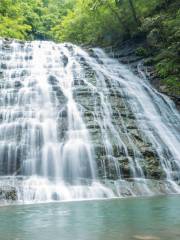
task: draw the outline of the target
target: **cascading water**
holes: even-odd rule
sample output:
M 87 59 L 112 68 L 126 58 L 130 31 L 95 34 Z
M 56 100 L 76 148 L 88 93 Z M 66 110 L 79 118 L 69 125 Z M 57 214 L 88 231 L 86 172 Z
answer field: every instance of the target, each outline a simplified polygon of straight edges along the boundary
M 3 69 L 3 82 L 1 82 L 1 112 L 0 139 L 1 137 L 0 151 L 1 175 L 13 175 L 13 177 L 6 177 L 8 184 L 12 185 L 17 189 L 18 200 L 31 201 L 70 200 L 74 199 L 95 198 L 101 198 L 107 196 L 113 196 L 112 192 L 104 187 L 96 181 L 95 165 L 93 159 L 93 152 L 86 127 L 77 108 L 76 103 L 73 98 L 73 72 L 78 68 L 78 64 L 65 46 L 61 45 L 60 46 L 50 43 L 42 43 L 38 42 L 21 44 L 15 43 L 11 44 L 10 49 L 1 49 L 2 65 Z M 61 119 L 66 116 L 65 122 Z
M 89 54 L 80 48 L 71 44 L 57 44 L 50 42 L 21 42 L 0 40 L 0 56 L 1 60 L 0 79 L 0 188 L 6 199 L 14 197 L 17 201 L 33 202 L 59 200 L 68 200 L 102 198 L 108 198 L 127 195 L 149 195 L 159 193 L 179 193 L 180 167 L 180 145 L 179 141 L 180 117 L 170 100 L 152 88 L 146 79 L 139 78 L 116 60 L 109 58 L 101 49 L 93 49 Z M 153 175 L 157 169 L 157 177 Z M 151 180 L 155 179 L 156 184 Z

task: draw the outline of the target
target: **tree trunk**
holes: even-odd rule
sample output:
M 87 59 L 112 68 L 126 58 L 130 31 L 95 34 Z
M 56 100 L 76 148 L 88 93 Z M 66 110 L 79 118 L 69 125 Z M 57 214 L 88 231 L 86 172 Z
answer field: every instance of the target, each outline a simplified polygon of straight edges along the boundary
M 135 7 L 133 3 L 133 0 L 128 0 L 129 2 L 129 4 L 131 8 L 132 13 L 134 20 L 135 21 L 137 26 L 141 25 L 140 24 L 139 19 L 138 19 Z

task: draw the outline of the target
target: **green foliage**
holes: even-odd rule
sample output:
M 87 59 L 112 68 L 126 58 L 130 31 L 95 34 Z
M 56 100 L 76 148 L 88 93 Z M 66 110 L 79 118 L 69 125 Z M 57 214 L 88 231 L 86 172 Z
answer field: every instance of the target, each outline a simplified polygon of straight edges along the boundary
M 117 3 L 117 2 L 113 0 L 85 0 L 77 0 L 75 5 L 73 9 L 65 16 L 61 19 L 59 26 L 56 26 L 53 30 L 57 40 L 63 41 L 65 40 L 70 41 L 74 41 L 80 43 L 95 44 L 108 45 L 115 41 L 121 39 L 121 40 L 132 32 L 136 25 L 136 23 L 134 23 L 129 4 L 128 0 Z
M 31 27 L 29 25 L 23 24 L 22 25 L 23 20 L 22 18 L 18 18 L 15 20 L 12 19 L 7 17 L 0 17 L 0 34 L 1 36 L 14 38 L 21 39 L 25 39 L 27 36 L 27 32 L 31 30 Z
M 0 36 L 16 38 L 23 39 L 54 39 L 53 33 L 51 31 L 52 28 L 58 24 L 62 16 L 66 15 L 69 10 L 73 7 L 75 0 L 25 0 L 27 1 L 21 0 L 0 0 Z
M 104 5 L 99 6 L 97 9 L 94 9 L 93 1 L 84 2 L 80 0 L 76 2 L 75 8 L 68 12 L 68 14 L 61 19 L 59 25 L 55 26 L 52 30 L 57 41 L 69 41 L 79 43 L 84 43 L 88 44 L 101 43 L 103 44 L 105 42 L 110 44 L 115 35 L 117 37 L 117 31 L 119 24 L 117 17 L 113 15 L 111 10 Z M 120 35 L 121 31 L 118 33 L 118 37 Z
M 173 95 L 180 96 L 180 84 L 179 77 L 171 75 L 172 76 L 166 77 L 168 78 L 163 79 L 163 83 L 166 87 L 166 92 L 169 94 Z

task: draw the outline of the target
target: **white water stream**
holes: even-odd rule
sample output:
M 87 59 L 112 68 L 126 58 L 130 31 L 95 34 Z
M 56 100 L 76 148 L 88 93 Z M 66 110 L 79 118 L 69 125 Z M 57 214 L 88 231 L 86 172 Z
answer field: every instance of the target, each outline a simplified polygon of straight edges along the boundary
M 69 44 L 57 44 L 50 42 L 29 42 L 23 43 L 13 42 L 6 45 L 0 39 L 0 56 L 1 60 L 0 79 L 0 186 L 5 188 L 9 186 L 16 190 L 18 201 L 35 202 L 58 200 L 67 200 L 109 198 L 122 195 L 124 187 L 133 195 L 147 195 L 159 192 L 148 184 L 141 162 L 144 161 L 142 154 L 129 135 L 126 125 L 120 117 L 128 143 L 133 148 L 133 157 L 130 156 L 127 145 L 121 136 L 122 130 L 113 123 L 113 105 L 107 97 L 112 93 L 123 96 L 126 108 L 131 110 L 135 117 L 139 131 L 142 133 L 145 142 L 150 142 L 164 172 L 166 184 L 165 188 L 168 193 L 180 193 L 178 182 L 180 178 L 180 117 L 173 104 L 168 98 L 160 94 L 150 86 L 147 80 L 136 76 L 126 67 L 122 65 L 116 60 L 109 58 L 101 49 L 93 49 L 94 58 L 79 47 Z M 77 100 L 75 83 L 80 79 L 77 86 L 85 85 L 92 96 L 93 101 L 88 104 L 92 106 L 92 114 L 101 131 L 101 142 L 105 148 L 107 157 L 114 164 L 118 178 L 114 187 L 108 187 L 99 180 L 94 145 L 91 134 L 84 120 L 82 106 Z M 120 149 L 128 160 L 132 176 L 139 190 L 134 191 L 123 177 L 118 162 L 113 153 L 114 144 Z M 81 64 L 81 60 L 93 71 L 96 82 L 86 77 L 87 69 Z M 106 163 L 101 162 L 104 176 L 106 183 Z M 96 103 L 97 97 L 100 105 Z

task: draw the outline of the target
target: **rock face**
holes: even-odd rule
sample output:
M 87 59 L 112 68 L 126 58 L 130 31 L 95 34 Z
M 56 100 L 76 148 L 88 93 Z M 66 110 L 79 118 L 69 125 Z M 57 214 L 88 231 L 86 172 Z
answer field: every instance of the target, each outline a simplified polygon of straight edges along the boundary
M 164 85 L 161 80 L 162 80 L 158 75 L 155 69 L 154 65 L 154 61 L 152 57 L 149 54 L 147 48 L 152 45 L 150 44 L 147 45 L 147 42 L 140 40 L 129 40 L 120 46 L 114 47 L 110 47 L 105 49 L 109 56 L 119 60 L 119 62 L 130 66 L 131 70 L 137 75 L 141 77 L 146 77 L 152 86 L 160 92 L 168 96 L 172 99 L 176 106 L 179 111 L 180 109 L 180 96 L 174 95 L 169 93 Z M 152 36 L 156 33 L 151 33 L 149 37 L 154 37 Z M 151 40 L 156 42 L 156 39 Z
M 10 201 L 16 201 L 17 199 L 17 195 L 16 188 L 14 188 L 10 186 L 3 186 L 3 188 L 0 188 L 0 202 L 1 200 Z
M 37 175 L 49 180 L 64 181 L 69 185 L 75 186 L 79 184 L 86 185 L 85 182 L 92 182 L 97 178 L 115 192 L 117 196 L 145 195 L 151 193 L 179 193 L 180 175 L 179 132 L 180 128 L 179 123 L 180 118 L 171 101 L 152 88 L 145 77 L 140 57 L 134 56 L 131 48 L 125 49 L 109 58 L 102 49 L 88 49 L 87 52 L 71 44 L 59 45 L 52 43 L 35 43 L 35 51 L 33 44 L 7 40 L 2 40 L 0 46 L 0 57 L 2 61 L 0 71 L 0 176 L 13 175 L 27 177 Z M 9 200 L 18 200 L 18 190 L 23 197 L 23 184 L 18 179 L 19 191 L 13 183 L 6 189 L 0 188 L 0 197 Z M 33 183 L 41 192 L 40 186 L 44 187 L 44 182 L 38 182 L 36 178 Z M 37 52 L 42 55 L 42 65 L 33 59 L 39 59 Z M 54 189 L 52 195 L 59 199 L 60 195 Z M 121 64 L 114 58 L 118 58 L 126 66 Z M 104 192 L 99 197 L 107 196 Z M 134 73 L 128 69 L 129 64 Z M 32 186 L 28 184 L 30 193 Z M 36 194 L 31 193 L 31 198 Z
M 168 105 L 174 108 L 173 103 L 164 96 L 157 93 L 149 84 L 145 76 L 145 72 L 141 63 L 141 58 L 133 55 L 132 47 L 118 52 L 118 56 L 113 55 L 114 58 L 118 58 L 120 62 L 127 64 L 134 70 L 135 75 L 131 74 L 125 66 L 121 65 L 119 66 L 117 61 L 109 58 L 99 49 L 89 51 L 90 55 L 96 59 L 96 61 L 103 69 L 98 72 L 94 73 L 93 63 L 88 65 L 85 59 L 81 57 L 81 64 L 86 70 L 85 78 L 87 82 L 94 83 L 96 88 L 92 94 L 92 90 L 84 86 L 76 89 L 76 100 L 85 110 L 84 119 L 91 135 L 95 152 L 96 160 L 99 170 L 98 175 L 102 178 L 114 180 L 121 179 L 144 178 L 154 180 L 166 180 L 168 172 L 176 182 L 179 177 L 179 169 L 178 164 L 175 159 L 177 155 L 171 155 L 171 149 L 167 150 L 168 148 L 163 138 L 163 133 L 158 131 L 158 121 L 164 120 L 168 122 L 169 114 Z M 178 133 L 180 129 L 179 119 L 179 115 L 175 109 L 177 121 L 174 125 Z M 136 76 L 140 77 L 143 81 L 139 81 Z M 160 113 L 161 117 L 155 117 Z M 147 98 L 144 96 L 148 96 L 148 101 L 146 102 Z M 166 169 L 167 164 L 170 168 Z
M 79 84 L 75 85 L 74 96 L 80 107 L 83 117 L 92 139 L 95 153 L 96 161 L 98 168 L 98 174 L 102 179 L 117 180 L 120 176 L 124 179 L 130 179 L 134 177 L 134 173 L 141 175 L 140 171 L 144 171 L 144 177 L 151 179 L 165 179 L 166 177 L 160 162 L 151 143 L 148 140 L 142 133 L 138 127 L 135 115 L 126 102 L 126 96 L 122 95 L 111 86 L 111 79 L 106 79 L 106 85 L 104 86 L 105 96 L 107 101 L 111 106 L 104 111 L 111 111 L 111 116 L 104 116 L 111 119 L 104 119 L 107 123 L 102 123 L 104 109 L 102 109 L 102 99 L 98 92 L 93 94 L 91 88 L 90 90 L 84 82 L 82 85 L 83 79 L 75 79 Z M 81 58 L 81 64 L 86 70 L 86 81 L 97 84 L 98 79 L 91 68 L 87 66 L 85 60 Z M 113 133 L 119 135 L 119 141 L 123 141 L 123 145 L 119 144 L 118 140 L 114 139 Z M 109 138 L 110 142 L 110 151 L 105 141 Z M 134 164 L 136 157 L 138 160 L 138 165 Z M 102 133 L 106 130 L 106 134 Z M 105 135 L 111 135 L 110 137 Z

